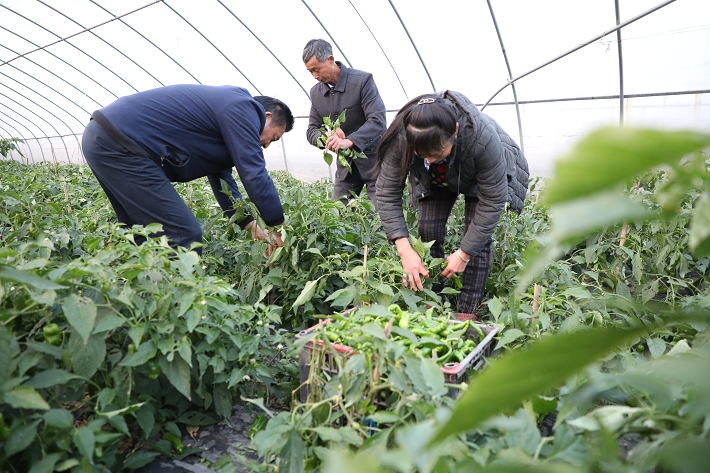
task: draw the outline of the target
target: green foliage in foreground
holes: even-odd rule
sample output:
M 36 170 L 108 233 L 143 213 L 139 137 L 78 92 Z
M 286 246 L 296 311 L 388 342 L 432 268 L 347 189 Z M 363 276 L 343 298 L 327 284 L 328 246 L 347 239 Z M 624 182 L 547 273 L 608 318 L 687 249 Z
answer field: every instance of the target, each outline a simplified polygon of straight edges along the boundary
M 518 285 L 522 290 L 533 280 L 548 282 L 555 273 L 566 274 L 564 294 L 580 301 L 580 314 L 568 313 L 559 328 L 560 333 L 500 358 L 475 378 L 451 412 L 442 408 L 429 420 L 402 429 L 388 449 L 360 449 L 355 453 L 329 452 L 324 472 L 347 471 L 351 464 L 364 465 L 358 471 L 517 471 L 640 471 L 705 471 L 709 460 L 710 390 L 708 357 L 710 353 L 710 294 L 706 277 L 709 209 L 704 204 L 710 185 L 706 158 L 700 153 L 683 160 L 684 154 L 710 144 L 710 137 L 694 134 L 628 130 L 600 131 L 586 139 L 561 162 L 548 187 L 552 228 L 542 239 L 543 251 L 528 250 L 528 266 Z M 651 235 L 671 221 L 665 241 L 645 240 L 642 232 L 631 249 L 625 248 L 626 238 L 617 246 L 620 251 L 600 253 L 598 245 L 605 235 L 586 236 L 629 219 L 637 231 L 651 227 Z M 679 252 L 685 260 L 679 274 L 698 271 L 699 278 L 675 279 L 676 290 L 669 296 L 659 291 L 660 285 L 674 278 L 673 265 L 648 276 L 644 273 L 665 259 L 670 251 Z M 658 180 L 658 174 L 641 178 L 630 194 L 643 196 L 634 204 L 627 197 L 606 193 L 607 186 L 633 178 L 661 163 L 670 164 L 673 169 Z M 537 322 L 546 314 L 542 333 L 555 329 L 554 319 L 540 310 L 515 315 L 513 303 L 506 314 L 527 331 L 529 335 L 540 331 Z M 556 413 L 553 436 L 543 437 L 534 424 L 535 415 Z M 506 329 L 498 345 L 526 337 L 522 329 Z M 470 445 L 471 455 L 462 460 L 452 449 L 452 441 Z M 487 304 L 498 321 L 506 306 L 497 297 Z M 681 245 L 669 248 L 681 218 L 683 222 Z M 575 288 L 569 275 L 591 282 L 587 287 Z M 650 179 L 657 191 L 643 195 L 642 183 Z M 650 247 L 661 252 L 646 259 L 640 256 Z M 590 325 L 604 325 L 608 328 L 582 329 L 585 318 Z M 583 371 L 593 360 L 601 358 L 600 366 Z M 653 143 L 653 159 L 646 159 L 649 143 Z M 697 259 L 690 256 L 686 247 L 690 241 Z M 627 348 L 616 354 L 605 355 L 616 347 Z M 658 207 L 666 220 L 653 216 Z M 612 256 L 600 264 L 599 255 Z M 667 335 L 674 335 L 668 351 Z M 555 260 L 566 250 L 565 260 Z M 593 309 L 586 318 L 585 307 Z
M 259 471 L 457 472 L 462 471 L 701 471 L 707 465 L 710 385 L 708 252 L 708 173 L 705 155 L 680 156 L 708 141 L 702 136 L 659 132 L 631 130 L 590 136 L 551 182 L 536 181 L 521 216 L 504 213 L 494 236 L 494 263 L 488 285 L 489 297 L 478 315 L 500 328 L 489 367 L 463 384 L 448 384 L 435 364 L 373 331 L 372 353 L 332 357 L 337 373 L 312 373 L 308 402 L 299 402 L 298 344 L 283 327 L 299 330 L 314 324 L 317 318 L 366 302 L 423 312 L 428 305 L 446 313 L 456 282 L 451 281 L 443 299 L 430 290 L 417 294 L 401 286 L 401 266 L 367 198 L 332 203 L 328 183 L 303 184 L 284 173 L 273 173 L 288 219 L 283 231 L 285 246 L 266 259 L 263 244 L 249 240 L 236 224 L 224 220 L 205 181 L 175 186 L 204 225 L 204 255 L 170 249 L 164 240 L 148 237 L 157 228 L 116 228 L 111 208 L 87 167 L 29 165 L 0 161 L 0 359 L 9 361 L 0 365 L 0 471 L 114 471 L 138 467 L 161 453 L 178 459 L 195 452 L 180 443 L 181 427 L 205 425 L 227 415 L 237 396 L 269 408 L 249 432 L 265 463 L 249 467 Z M 463 232 L 463 206 L 458 203 L 448 225 L 446 248 L 456 249 Z M 625 162 L 612 184 L 591 174 L 609 172 L 615 162 Z M 557 186 L 556 180 L 588 179 L 598 187 Z M 555 199 L 533 204 L 541 187 L 555 192 Z M 653 160 L 642 160 L 650 141 L 659 151 Z M 227 473 L 237 467 L 223 460 L 211 466 Z M 406 219 L 415 234 L 416 214 L 405 208 Z M 611 195 L 607 189 L 625 184 L 623 190 Z M 660 162 L 669 166 L 662 171 L 651 169 Z M 463 392 L 458 402 L 446 394 Z M 413 239 L 423 254 L 427 246 Z

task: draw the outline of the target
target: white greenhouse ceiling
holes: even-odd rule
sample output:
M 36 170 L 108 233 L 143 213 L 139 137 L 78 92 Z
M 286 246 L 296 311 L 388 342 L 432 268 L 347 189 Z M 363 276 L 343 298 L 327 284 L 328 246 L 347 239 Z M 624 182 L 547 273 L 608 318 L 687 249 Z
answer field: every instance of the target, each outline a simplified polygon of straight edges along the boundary
M 27 161 L 82 162 L 80 139 L 91 112 L 124 95 L 175 83 L 227 84 L 243 86 L 255 95 L 272 95 L 286 102 L 297 117 L 295 129 L 267 151 L 268 169 L 285 169 L 308 181 L 329 175 L 320 152 L 306 143 L 305 132 L 310 105 L 307 91 L 315 82 L 300 60 L 303 47 L 310 38 L 324 38 L 333 44 L 336 60 L 372 73 L 391 117 L 411 97 L 436 90 L 452 89 L 463 92 L 503 126 L 523 146 L 533 174 L 546 175 L 554 158 L 572 145 L 578 137 L 601 124 L 623 124 L 710 131 L 710 1 L 704 0 L 369 0 L 154 0 L 0 0 L 0 138 L 18 137 L 24 141 L 12 158 Z

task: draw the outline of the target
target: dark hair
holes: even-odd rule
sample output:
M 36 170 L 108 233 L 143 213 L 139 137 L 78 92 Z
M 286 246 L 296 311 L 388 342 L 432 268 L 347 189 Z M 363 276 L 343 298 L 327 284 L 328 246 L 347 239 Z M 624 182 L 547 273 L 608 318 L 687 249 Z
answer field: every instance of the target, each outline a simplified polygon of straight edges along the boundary
M 402 107 L 382 137 L 377 153 L 377 166 L 378 170 L 388 151 L 396 142 L 400 133 L 404 130 L 406 141 L 400 163 L 400 177 L 402 181 L 407 177 L 413 154 L 420 156 L 435 154 L 448 144 L 453 143 L 456 130 L 456 111 L 440 97 L 432 94 L 424 94 L 413 99 Z
M 332 52 L 332 47 L 330 43 L 322 39 L 313 39 L 308 41 L 303 51 L 302 58 L 304 63 L 308 62 L 315 55 L 317 62 L 325 62 L 328 57 L 334 54 Z
M 277 126 L 286 126 L 285 131 L 288 132 L 292 130 L 294 125 L 294 117 L 289 107 L 281 101 L 275 98 L 267 96 L 253 96 L 254 100 L 261 104 L 264 109 L 272 114 L 272 125 Z

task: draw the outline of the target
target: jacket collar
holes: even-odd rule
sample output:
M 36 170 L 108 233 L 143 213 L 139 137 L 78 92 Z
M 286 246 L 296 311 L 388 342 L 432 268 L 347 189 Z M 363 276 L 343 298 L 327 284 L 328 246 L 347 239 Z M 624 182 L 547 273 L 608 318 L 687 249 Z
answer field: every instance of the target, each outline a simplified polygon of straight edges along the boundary
M 339 61 L 334 61 L 340 68 L 340 72 L 338 80 L 336 85 L 331 89 L 338 92 L 345 92 L 345 89 L 347 81 L 347 77 L 350 69 Z M 322 95 L 326 95 L 330 92 L 331 88 L 326 84 L 321 83 L 322 87 Z

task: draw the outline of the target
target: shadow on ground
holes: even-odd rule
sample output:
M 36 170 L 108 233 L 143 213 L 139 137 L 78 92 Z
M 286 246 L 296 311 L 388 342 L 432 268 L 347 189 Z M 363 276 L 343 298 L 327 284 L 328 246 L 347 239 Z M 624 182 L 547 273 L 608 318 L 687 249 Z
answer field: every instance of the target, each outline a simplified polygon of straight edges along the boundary
M 164 456 L 159 457 L 149 464 L 135 471 L 137 473 L 206 473 L 218 471 L 212 468 L 219 464 L 221 471 L 231 471 L 242 472 L 251 471 L 250 465 L 256 465 L 258 461 L 257 453 L 250 446 L 250 440 L 247 433 L 255 417 L 260 412 L 249 412 L 243 404 L 235 404 L 230 419 L 225 419 L 215 424 L 201 427 L 191 436 L 189 432 L 184 433 L 182 437 L 183 445 L 187 448 L 199 448 L 201 452 L 187 457 L 181 460 L 172 459 Z M 229 461 L 225 464 L 228 459 L 224 456 L 229 456 Z

